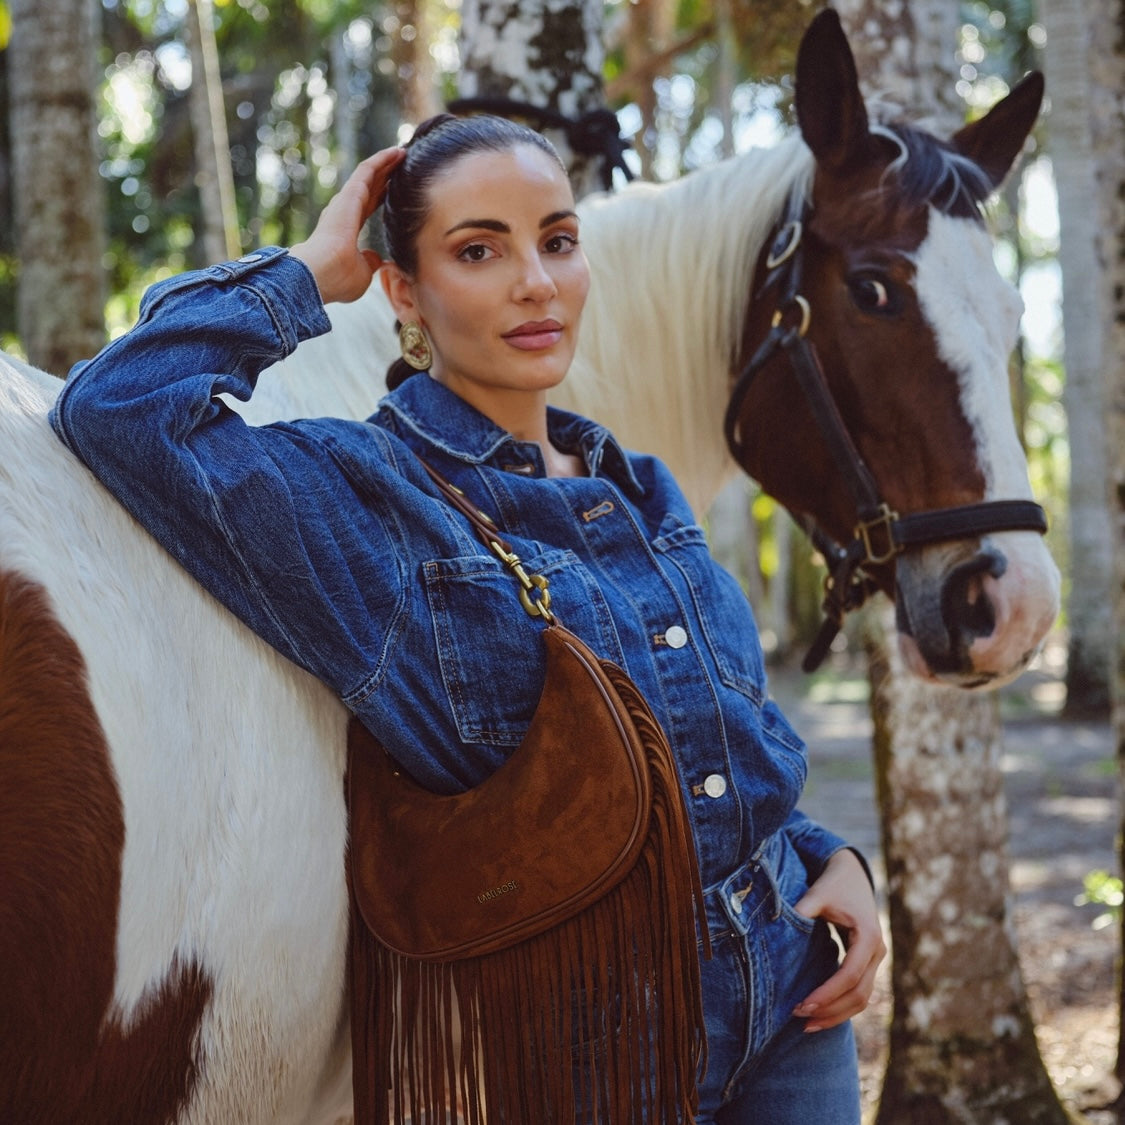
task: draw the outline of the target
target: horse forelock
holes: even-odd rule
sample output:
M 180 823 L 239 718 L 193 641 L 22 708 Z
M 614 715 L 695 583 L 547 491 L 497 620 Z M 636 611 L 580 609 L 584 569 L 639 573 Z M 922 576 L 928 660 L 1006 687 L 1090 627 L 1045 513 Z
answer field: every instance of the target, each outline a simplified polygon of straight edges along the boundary
M 883 172 L 884 184 L 893 178 L 896 195 L 908 206 L 929 206 L 946 215 L 983 221 L 986 205 L 994 190 L 994 186 L 986 173 L 971 159 L 929 132 L 901 122 L 876 122 L 870 126 L 870 132 L 890 143 L 898 151 Z

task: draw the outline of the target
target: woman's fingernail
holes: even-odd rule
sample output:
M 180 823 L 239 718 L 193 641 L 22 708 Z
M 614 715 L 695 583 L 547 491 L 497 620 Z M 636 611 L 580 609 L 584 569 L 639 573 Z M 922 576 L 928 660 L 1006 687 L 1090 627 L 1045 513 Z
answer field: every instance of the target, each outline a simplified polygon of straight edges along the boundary
M 805 1002 L 797 1006 L 794 1010 L 794 1015 L 801 1017 L 811 1016 L 817 1009 L 818 1004 Z

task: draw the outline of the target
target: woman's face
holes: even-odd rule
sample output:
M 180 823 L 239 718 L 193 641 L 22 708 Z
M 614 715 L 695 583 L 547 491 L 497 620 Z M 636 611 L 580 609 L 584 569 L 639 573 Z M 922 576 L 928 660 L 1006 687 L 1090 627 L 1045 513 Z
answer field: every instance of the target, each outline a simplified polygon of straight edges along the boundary
M 478 152 L 459 158 L 432 181 L 429 194 L 430 211 L 417 240 L 417 275 L 407 279 L 393 267 L 386 285 L 400 321 L 420 320 L 434 350 L 432 376 L 494 419 L 507 412 L 500 405 L 515 392 L 544 392 L 562 381 L 574 356 L 580 317 L 589 286 L 588 265 L 578 242 L 578 222 L 568 178 L 550 155 L 523 143 L 504 152 Z

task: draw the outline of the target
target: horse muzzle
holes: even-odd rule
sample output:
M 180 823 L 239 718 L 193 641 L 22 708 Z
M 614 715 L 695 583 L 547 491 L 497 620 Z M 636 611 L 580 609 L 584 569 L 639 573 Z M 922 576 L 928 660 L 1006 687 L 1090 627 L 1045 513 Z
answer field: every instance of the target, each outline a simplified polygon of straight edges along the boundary
M 1035 656 L 1059 611 L 1059 573 L 1038 534 L 1007 532 L 912 550 L 899 556 L 896 566 L 896 620 L 903 656 L 909 670 L 920 677 L 964 688 L 996 687 L 1020 674 Z

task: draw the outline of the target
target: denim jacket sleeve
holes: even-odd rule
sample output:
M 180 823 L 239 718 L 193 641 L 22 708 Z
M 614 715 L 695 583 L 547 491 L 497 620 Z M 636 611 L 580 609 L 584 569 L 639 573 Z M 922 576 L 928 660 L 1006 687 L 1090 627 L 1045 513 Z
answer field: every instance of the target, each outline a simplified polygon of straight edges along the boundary
M 386 643 L 375 630 L 393 618 L 395 591 L 389 577 L 386 589 L 363 588 L 350 595 L 367 603 L 346 619 L 330 607 L 340 596 L 338 575 L 347 570 L 346 545 L 335 542 L 314 519 L 309 499 L 333 467 L 315 457 L 297 425 L 250 427 L 217 395 L 248 399 L 262 370 L 294 351 L 298 344 L 331 328 L 312 275 L 300 261 L 275 248 L 156 284 L 145 295 L 136 327 L 72 370 L 49 418 L 60 438 L 158 541 L 221 601 L 282 653 L 330 683 L 329 668 L 344 682 L 331 684 L 342 696 L 351 691 Z M 371 549 L 393 559 L 394 545 L 374 526 L 362 529 Z M 295 496 L 286 471 L 295 461 L 302 466 L 302 497 Z M 337 590 L 326 590 L 317 575 L 335 573 Z M 341 636 L 369 620 L 372 635 Z M 341 648 L 358 654 L 351 663 L 340 661 Z M 320 621 L 316 629 L 303 630 L 301 622 Z
M 870 883 L 875 884 L 867 860 L 859 850 L 851 846 L 842 838 L 812 820 L 799 810 L 794 810 L 789 816 L 783 828 L 804 864 L 812 881 L 819 877 L 833 855 L 845 849 L 851 850 L 859 858 Z

